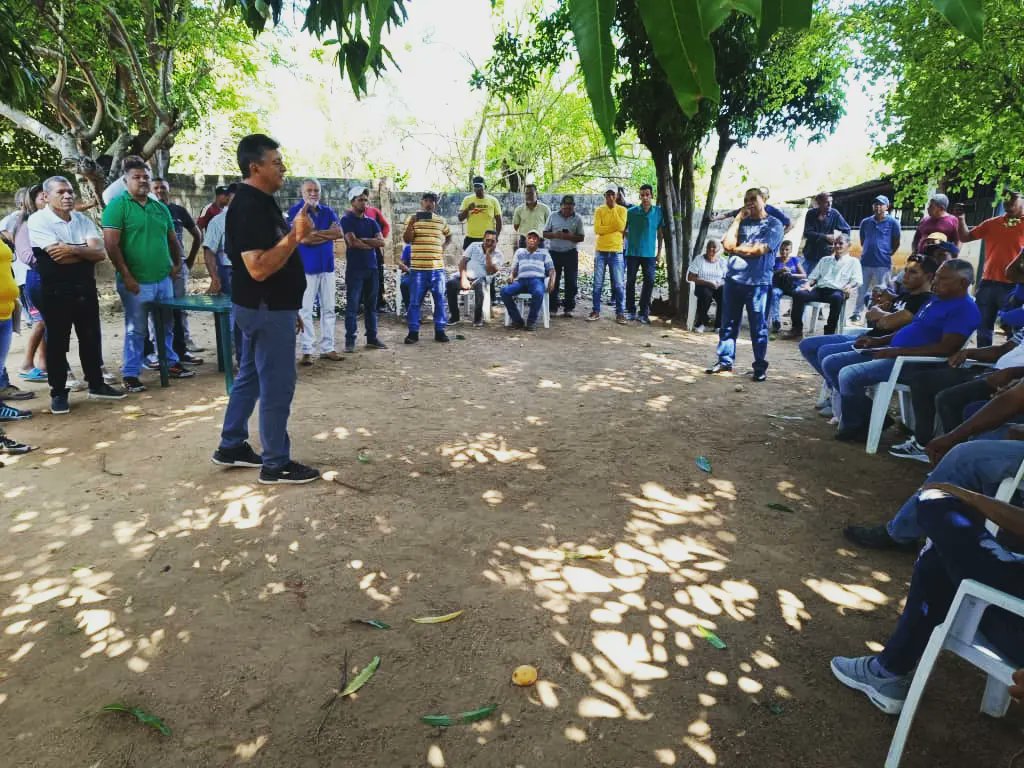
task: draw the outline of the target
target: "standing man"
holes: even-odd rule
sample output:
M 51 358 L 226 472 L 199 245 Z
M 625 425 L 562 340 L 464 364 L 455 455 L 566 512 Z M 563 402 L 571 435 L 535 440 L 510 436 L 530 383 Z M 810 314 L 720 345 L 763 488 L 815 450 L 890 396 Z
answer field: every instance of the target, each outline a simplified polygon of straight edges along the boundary
M 912 242 L 912 249 L 916 254 L 919 244 L 932 233 L 940 233 L 945 236 L 945 240 L 956 245 L 960 244 L 958 216 L 948 213 L 949 205 L 949 199 L 945 194 L 935 193 L 929 200 L 926 210 L 926 215 L 920 220 Z
M 196 222 L 199 229 L 205 231 L 208 226 L 210 221 L 216 216 L 228 208 L 233 191 L 232 187 L 236 185 L 220 185 L 215 187 L 214 192 L 215 196 L 213 202 L 206 205 L 201 212 L 199 217 Z
M 365 209 L 365 216 L 377 222 L 380 229 L 381 235 L 385 242 L 384 246 L 376 250 L 376 254 L 378 266 L 377 312 L 388 312 L 388 307 L 385 296 L 385 274 L 384 251 L 388 244 L 391 232 L 391 225 L 380 209 L 368 204 Z M 368 187 L 363 187 L 362 192 L 369 200 L 370 192 Z
M 48 206 L 33 214 L 26 223 L 31 244 L 36 260 L 34 267 L 40 279 L 41 312 L 47 328 L 46 365 L 51 394 L 51 412 L 55 414 L 69 413 L 67 356 L 72 326 L 78 339 L 80 359 L 89 388 L 89 398 L 107 400 L 124 399 L 125 392 L 105 384 L 102 373 L 101 330 L 94 265 L 106 257 L 101 236 L 94 223 L 82 213 L 75 211 L 75 194 L 70 182 L 65 177 L 53 176 L 43 183 Z
M 527 243 L 525 248 L 518 249 L 514 255 L 512 276 L 513 282 L 501 289 L 501 296 L 511 321 L 509 328 L 530 331 L 536 330 L 536 320 L 542 308 L 545 292 L 554 289 L 554 263 L 546 250 L 540 247 L 543 241 L 540 230 L 530 230 L 527 234 Z M 516 304 L 516 297 L 522 293 L 529 293 L 531 297 L 529 312 L 525 324 Z
M 421 209 L 407 220 L 402 240 L 411 245 L 410 267 L 411 285 L 408 312 L 408 333 L 404 340 L 406 344 L 418 343 L 422 302 L 427 291 L 432 293 L 434 311 L 435 341 L 445 343 L 450 341 L 446 333 L 444 249 L 451 242 L 451 232 L 443 217 L 436 213 L 437 195 L 433 192 L 425 192 L 421 199 Z M 500 226 L 500 215 L 497 219 Z
M 462 202 L 458 216 L 458 220 L 465 223 L 465 235 L 463 243 L 463 250 L 467 249 L 470 243 L 483 241 L 485 230 L 493 229 L 500 236 L 502 225 L 500 204 L 495 197 L 485 194 L 485 185 L 483 177 L 475 176 L 472 181 L 473 189 L 473 194 L 466 197 Z
M 228 204 L 222 212 L 211 219 L 205 231 L 202 243 L 204 254 L 204 260 L 210 279 L 210 284 L 207 293 L 211 295 L 221 294 L 230 296 L 232 285 L 232 267 L 226 251 L 225 234 L 226 214 L 238 185 L 231 184 L 228 199 Z
M 562 304 L 564 318 L 572 318 L 576 303 L 578 272 L 578 256 L 577 245 L 585 239 L 583 219 L 575 213 L 575 201 L 573 195 L 564 195 L 561 201 L 559 210 L 550 215 L 543 229 L 543 237 L 548 241 L 550 254 L 555 268 L 554 286 L 550 298 L 550 315 L 556 315 L 559 304 L 558 294 L 563 272 L 565 277 L 564 297 Z
M 538 201 L 536 185 L 532 183 L 527 183 L 524 189 L 524 196 L 525 202 L 516 208 L 513 215 L 513 226 L 518 237 L 517 248 L 526 248 L 526 233 L 531 230 L 544 231 L 548 219 L 551 213 L 550 208 L 542 202 Z
M 887 288 L 891 285 L 892 256 L 899 247 L 901 230 L 899 222 L 889 214 L 889 199 L 883 195 L 879 195 L 874 198 L 872 205 L 873 215 L 865 218 L 860 222 L 859 233 L 862 250 L 860 262 L 863 280 L 861 284 L 854 312 L 850 319 L 855 322 L 860 320 L 861 313 L 867 305 L 866 301 L 875 287 Z
M 822 191 L 815 196 L 816 207 L 807 211 L 804 227 L 805 246 L 803 251 L 805 271 L 809 274 L 817 264 L 820 259 L 830 254 L 836 234 L 845 234 L 848 238 L 852 229 L 840 213 L 832 207 L 832 197 L 830 193 Z
M 148 303 L 175 297 L 171 278 L 181 272 L 182 254 L 175 234 L 170 213 L 164 204 L 150 196 L 151 186 L 149 169 L 142 160 L 125 162 L 126 191 L 111 200 L 103 212 L 102 221 L 106 250 L 117 271 L 117 287 L 125 312 L 125 333 L 122 369 L 124 387 L 129 392 L 140 392 L 146 390 L 139 378 L 143 361 L 145 340 L 148 334 Z M 173 347 L 173 319 L 170 311 L 160 310 L 165 316 L 165 337 L 155 342 L 164 345 L 171 377 L 184 378 L 194 376 L 194 372 L 183 367 Z
M 627 255 L 626 302 L 627 320 L 637 320 L 644 325 L 650 325 L 650 304 L 654 285 L 656 265 L 661 255 L 664 226 L 661 208 L 653 203 L 653 187 L 649 184 L 645 184 L 640 187 L 640 204 L 627 209 Z M 640 299 L 639 313 L 637 313 L 635 283 L 638 270 L 642 270 L 642 285 Z
M 711 374 L 727 373 L 732 371 L 743 309 L 746 307 L 754 354 L 754 382 L 766 381 L 768 339 L 769 333 L 766 309 L 777 253 L 783 239 L 783 225 L 779 220 L 766 214 L 763 190 L 751 187 L 744 195 L 744 206 L 737 215 L 723 239 L 723 248 L 729 256 L 727 273 L 723 293 L 722 319 L 718 349 L 718 362 L 705 372 Z
M 188 211 L 183 207 L 170 201 L 169 183 L 164 178 L 155 178 L 152 182 L 153 191 L 156 196 L 169 210 L 179 247 L 184 254 L 183 237 L 185 229 L 189 232 L 191 240 L 189 253 L 182 265 L 180 272 L 172 281 L 175 298 L 182 298 L 187 294 L 190 271 L 194 268 L 195 261 L 202 242 L 202 235 Z M 193 357 L 191 353 L 201 351 L 193 342 L 190 332 L 187 312 L 180 310 L 174 310 L 174 333 L 173 342 L 176 353 L 183 362 L 197 365 L 203 363 L 201 359 Z
M 232 297 L 236 324 L 242 335 L 241 362 L 226 408 L 220 443 L 211 460 L 217 465 L 233 467 L 260 467 L 259 483 L 308 483 L 319 477 L 319 471 L 291 460 L 287 425 L 297 377 L 294 355 L 295 333 L 302 326 L 298 315 L 305 289 L 305 270 L 297 246 L 314 232 L 314 222 L 303 210 L 293 216 L 293 226 L 290 230 L 273 196 L 284 184 L 286 168 L 277 142 L 261 133 L 244 137 L 238 145 L 237 158 L 242 177 L 226 219 L 226 240 L 233 271 Z M 248 444 L 248 422 L 259 399 L 262 458 Z
M 595 321 L 600 319 L 601 299 L 603 289 L 605 266 L 610 271 L 612 293 L 616 314 L 616 323 L 626 324 L 624 293 L 625 264 L 622 251 L 627 219 L 627 209 L 617 203 L 618 190 L 615 185 L 608 185 L 604 191 L 605 204 L 597 208 L 594 215 L 595 246 L 592 311 L 586 320 Z
M 298 249 L 306 274 L 305 288 L 300 316 L 302 320 L 301 343 L 301 366 L 313 366 L 313 352 L 318 347 L 315 337 L 313 313 L 314 303 L 318 301 L 320 308 L 320 325 L 319 358 L 338 362 L 341 358 L 335 347 L 335 320 L 336 290 L 334 241 L 343 236 L 338 216 L 330 207 L 321 204 L 321 185 L 316 179 L 306 179 L 301 186 L 302 200 L 291 207 L 287 215 L 289 226 L 303 209 L 313 222 L 315 230 L 301 240 Z
M 473 326 L 483 327 L 483 304 L 484 292 L 499 270 L 504 261 L 503 255 L 497 248 L 497 234 L 492 230 L 487 230 L 482 243 L 471 243 L 459 264 L 459 274 L 448 280 L 446 287 L 448 308 L 452 324 L 460 322 L 459 292 L 463 290 L 473 290 L 475 296 Z
M 791 314 L 792 330 L 787 338 L 800 340 L 803 336 L 803 314 L 807 304 L 815 301 L 829 304 L 829 314 L 825 325 L 824 334 L 831 335 L 835 334 L 846 301 L 856 293 L 863 280 L 861 273 L 861 264 L 849 254 L 849 239 L 844 235 L 835 238 L 832 248 L 834 254 L 822 258 L 811 272 L 805 285 L 793 293 L 793 302 Z
M 379 340 L 377 330 L 378 250 L 386 245 L 378 223 L 366 214 L 368 196 L 364 188 L 356 187 L 349 190 L 350 208 L 341 219 L 340 224 L 346 243 L 346 272 L 345 353 L 354 353 L 357 330 L 357 316 L 360 303 L 364 304 L 364 319 L 366 335 L 366 348 L 371 349 L 384 349 L 388 348 Z
M 1006 276 L 1007 268 L 1013 263 L 1024 248 L 1024 199 L 1019 191 L 1005 190 L 1003 194 L 1004 214 L 986 220 L 972 228 L 967 227 L 965 215 L 961 210 L 958 214 L 958 236 L 963 243 L 981 239 L 985 247 L 982 277 L 976 293 L 976 302 L 982 316 L 981 324 L 977 332 L 977 346 L 983 347 L 992 345 L 994 327 L 999 312 L 1004 306 L 1015 286 Z

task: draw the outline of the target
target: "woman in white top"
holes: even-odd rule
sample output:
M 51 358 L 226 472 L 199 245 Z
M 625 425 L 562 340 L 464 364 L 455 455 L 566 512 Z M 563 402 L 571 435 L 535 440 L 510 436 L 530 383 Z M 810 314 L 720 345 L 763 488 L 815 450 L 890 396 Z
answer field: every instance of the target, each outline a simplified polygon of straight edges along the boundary
M 697 302 L 697 308 L 694 326 L 696 332 L 703 333 L 709 322 L 708 313 L 713 300 L 716 305 L 716 315 L 714 327 L 717 331 L 720 325 L 723 287 L 728 266 L 726 260 L 719 257 L 720 243 L 716 240 L 708 240 L 704 255 L 691 262 L 687 275 L 687 280 L 693 283 Z

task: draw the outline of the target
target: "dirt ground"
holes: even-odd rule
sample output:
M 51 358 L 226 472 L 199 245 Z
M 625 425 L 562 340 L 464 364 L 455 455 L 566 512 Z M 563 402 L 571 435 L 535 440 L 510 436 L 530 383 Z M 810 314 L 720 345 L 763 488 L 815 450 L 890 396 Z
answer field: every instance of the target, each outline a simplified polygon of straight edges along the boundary
M 443 766 L 493 768 L 708 766 L 880 766 L 896 722 L 832 679 L 828 658 L 877 650 L 895 623 L 913 563 L 907 555 L 854 551 L 840 536 L 845 522 L 885 520 L 924 476 L 925 467 L 836 442 L 811 407 L 816 384 L 788 342 L 771 343 L 769 382 L 704 377 L 715 340 L 662 325 L 627 327 L 576 318 L 531 335 L 460 326 L 461 341 L 404 347 L 402 325 L 385 320 L 382 335 L 392 348 L 302 370 L 291 420 L 293 455 L 337 478 L 295 488 L 260 487 L 254 470 L 224 470 L 210 464 L 226 402 L 222 379 L 208 362 L 196 379 L 158 388 L 111 405 L 73 396 L 70 416 L 50 416 L 42 386 L 32 421 L 6 425 L 12 435 L 42 447 L 0 469 L 0 509 L 6 534 L 0 556 L 0 765 L 11 767 L 147 768 L 252 765 L 278 768 Z M 1022 744 L 1022 712 L 996 722 L 977 714 L 984 678 L 955 660 L 941 661 L 908 744 L 905 766 L 1005 765 Z M 336 705 L 316 735 L 346 655 L 351 673 L 379 655 L 381 668 L 358 694 Z M 462 712 L 495 703 L 491 718 L 442 731 L 419 722 L 421 715 Z M 140 707 L 167 722 L 170 737 L 101 707 L 114 702 Z M 526 662 L 540 668 L 540 683 L 529 689 L 509 685 L 512 669 Z M 117 363 L 121 338 L 117 317 L 107 319 L 108 362 Z M 417 624 L 411 618 L 465 611 L 449 624 Z M 696 628 L 716 632 L 728 647 L 718 651 Z M 564 554 L 605 550 L 605 559 L 567 559 Z M 387 632 L 351 621 L 371 617 L 391 624 Z M 213 330 L 198 319 L 195 332 L 209 346 Z M 694 466 L 701 454 L 713 464 L 709 475 Z M 749 343 L 740 346 L 739 365 L 750 363 Z

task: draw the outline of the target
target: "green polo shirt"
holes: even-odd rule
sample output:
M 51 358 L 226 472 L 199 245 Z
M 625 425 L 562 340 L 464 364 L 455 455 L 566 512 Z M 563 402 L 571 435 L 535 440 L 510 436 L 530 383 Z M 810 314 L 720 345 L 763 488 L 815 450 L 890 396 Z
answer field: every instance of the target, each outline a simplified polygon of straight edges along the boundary
M 145 205 L 138 204 L 126 191 L 109 202 L 102 214 L 103 229 L 115 229 L 121 231 L 120 246 L 127 266 L 138 283 L 157 283 L 170 275 L 172 264 L 167 234 L 174 236 L 173 220 L 167 207 L 163 203 L 148 197 Z

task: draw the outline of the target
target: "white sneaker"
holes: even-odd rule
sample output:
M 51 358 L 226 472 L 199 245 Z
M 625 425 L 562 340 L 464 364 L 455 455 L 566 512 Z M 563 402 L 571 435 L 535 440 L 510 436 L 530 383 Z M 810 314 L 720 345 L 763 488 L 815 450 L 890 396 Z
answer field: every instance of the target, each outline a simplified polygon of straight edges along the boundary
M 70 392 L 80 392 L 85 390 L 89 387 L 85 382 L 78 380 L 70 373 L 65 384 Z
M 701 325 L 694 328 L 694 332 L 702 334 L 705 333 L 705 326 Z
M 831 406 L 832 390 L 826 387 L 816 403 L 815 408 L 819 410 L 827 406 Z
M 104 383 L 111 385 L 115 384 L 118 380 L 117 376 L 111 373 L 103 366 L 101 370 Z
M 832 407 L 830 403 L 827 403 L 826 405 L 818 410 L 819 415 L 824 418 L 830 418 L 834 416 L 834 412 Z
M 890 455 L 901 458 L 916 460 L 925 463 L 931 463 L 924 448 L 918 443 L 914 437 L 912 437 L 903 443 L 894 446 L 889 450 Z

